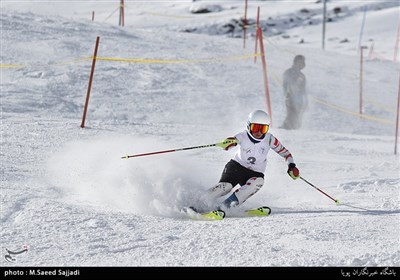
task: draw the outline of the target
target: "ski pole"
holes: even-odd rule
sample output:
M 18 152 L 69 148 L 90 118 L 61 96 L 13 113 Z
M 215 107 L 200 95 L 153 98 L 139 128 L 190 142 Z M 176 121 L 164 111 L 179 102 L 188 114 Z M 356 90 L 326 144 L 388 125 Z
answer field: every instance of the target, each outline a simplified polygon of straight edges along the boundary
M 325 195 L 331 199 L 338 205 L 339 205 L 339 200 L 337 199 L 332 198 L 332 197 L 323 191 L 312 184 L 302 177 L 300 175 L 300 179 L 301 179 L 308 184 L 317 190 Z
M 190 147 L 175 149 L 159 151 L 147 153 L 130 155 L 124 156 L 120 158 L 124 159 L 128 159 L 134 157 L 146 156 L 151 155 L 166 153 L 181 151 L 195 149 L 211 147 L 215 146 L 222 147 L 226 146 L 226 145 L 231 143 L 235 143 L 235 140 L 228 140 L 217 143 L 199 146 Z

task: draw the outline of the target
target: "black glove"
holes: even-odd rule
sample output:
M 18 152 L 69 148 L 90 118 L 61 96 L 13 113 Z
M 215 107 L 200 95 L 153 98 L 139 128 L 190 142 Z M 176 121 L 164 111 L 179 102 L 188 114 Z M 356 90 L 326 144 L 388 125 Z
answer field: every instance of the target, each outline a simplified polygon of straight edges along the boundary
M 291 178 L 296 179 L 298 179 L 300 177 L 300 173 L 298 169 L 297 170 L 296 165 L 295 163 L 291 163 L 288 165 L 288 169 L 287 172 Z

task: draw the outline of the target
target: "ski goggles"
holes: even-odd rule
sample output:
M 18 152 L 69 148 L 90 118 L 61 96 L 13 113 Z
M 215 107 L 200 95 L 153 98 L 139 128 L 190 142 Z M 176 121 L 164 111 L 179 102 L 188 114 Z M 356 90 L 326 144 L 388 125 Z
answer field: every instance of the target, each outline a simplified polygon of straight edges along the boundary
M 267 133 L 268 129 L 269 129 L 269 125 L 263 124 L 251 123 L 250 126 L 250 131 L 254 133 L 259 132 L 261 132 L 263 134 Z

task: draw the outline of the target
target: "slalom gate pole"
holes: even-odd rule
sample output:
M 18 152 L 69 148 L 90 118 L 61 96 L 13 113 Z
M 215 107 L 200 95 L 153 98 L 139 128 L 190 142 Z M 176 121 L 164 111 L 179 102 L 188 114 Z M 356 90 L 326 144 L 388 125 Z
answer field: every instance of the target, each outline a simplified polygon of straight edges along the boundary
M 267 109 L 270 116 L 270 126 L 272 126 L 272 115 L 270 98 L 268 82 L 267 71 L 267 67 L 265 58 L 265 54 L 263 40 L 262 29 L 260 28 L 257 29 L 258 34 L 258 38 L 260 46 L 261 58 L 262 65 L 263 75 L 264 86 L 267 104 Z
M 257 9 L 257 10 L 256 28 L 255 29 L 256 33 L 255 44 L 255 50 L 254 55 L 255 53 L 254 59 L 254 63 L 256 63 L 257 57 L 258 38 L 259 32 L 258 33 L 259 24 L 260 8 L 259 6 Z
M 320 189 L 315 186 L 302 177 L 300 175 L 300 179 L 301 179 L 308 184 L 317 190 L 322 193 L 326 196 L 330 198 L 332 200 L 338 205 L 340 204 L 338 199 L 335 199 L 331 197 L 331 196 L 324 192 Z
M 396 120 L 395 137 L 395 141 L 394 154 L 397 155 L 397 144 L 399 125 L 399 120 L 400 102 L 400 72 L 399 74 L 399 81 L 398 94 L 397 107 Z
M 84 128 L 87 111 L 90 95 L 92 84 L 94 73 L 95 68 L 96 60 L 98 49 L 100 37 L 98 36 L 97 36 L 94 53 L 91 70 L 88 87 L 87 92 L 86 100 L 85 102 L 82 120 L 81 124 L 81 128 Z
M 124 159 L 128 159 L 134 157 L 146 156 L 151 155 L 166 153 L 181 151 L 194 149 L 205 148 L 209 147 L 218 146 L 222 144 L 223 142 L 219 143 L 211 144 L 206 145 L 190 147 L 175 149 L 160 151 L 147 153 L 131 155 L 128 155 L 120 158 Z

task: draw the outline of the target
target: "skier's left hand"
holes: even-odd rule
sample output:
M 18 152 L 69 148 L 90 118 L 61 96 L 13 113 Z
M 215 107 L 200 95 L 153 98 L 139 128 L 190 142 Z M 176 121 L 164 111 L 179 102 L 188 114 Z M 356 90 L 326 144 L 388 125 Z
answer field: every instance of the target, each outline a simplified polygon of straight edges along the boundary
M 300 177 L 300 173 L 298 169 L 297 168 L 295 163 L 291 163 L 288 165 L 288 169 L 287 172 L 292 179 L 294 179 L 294 180 L 299 178 Z
M 227 150 L 237 145 L 238 141 L 235 137 L 229 137 L 225 139 L 221 142 L 216 145 L 224 149 L 225 150 Z

